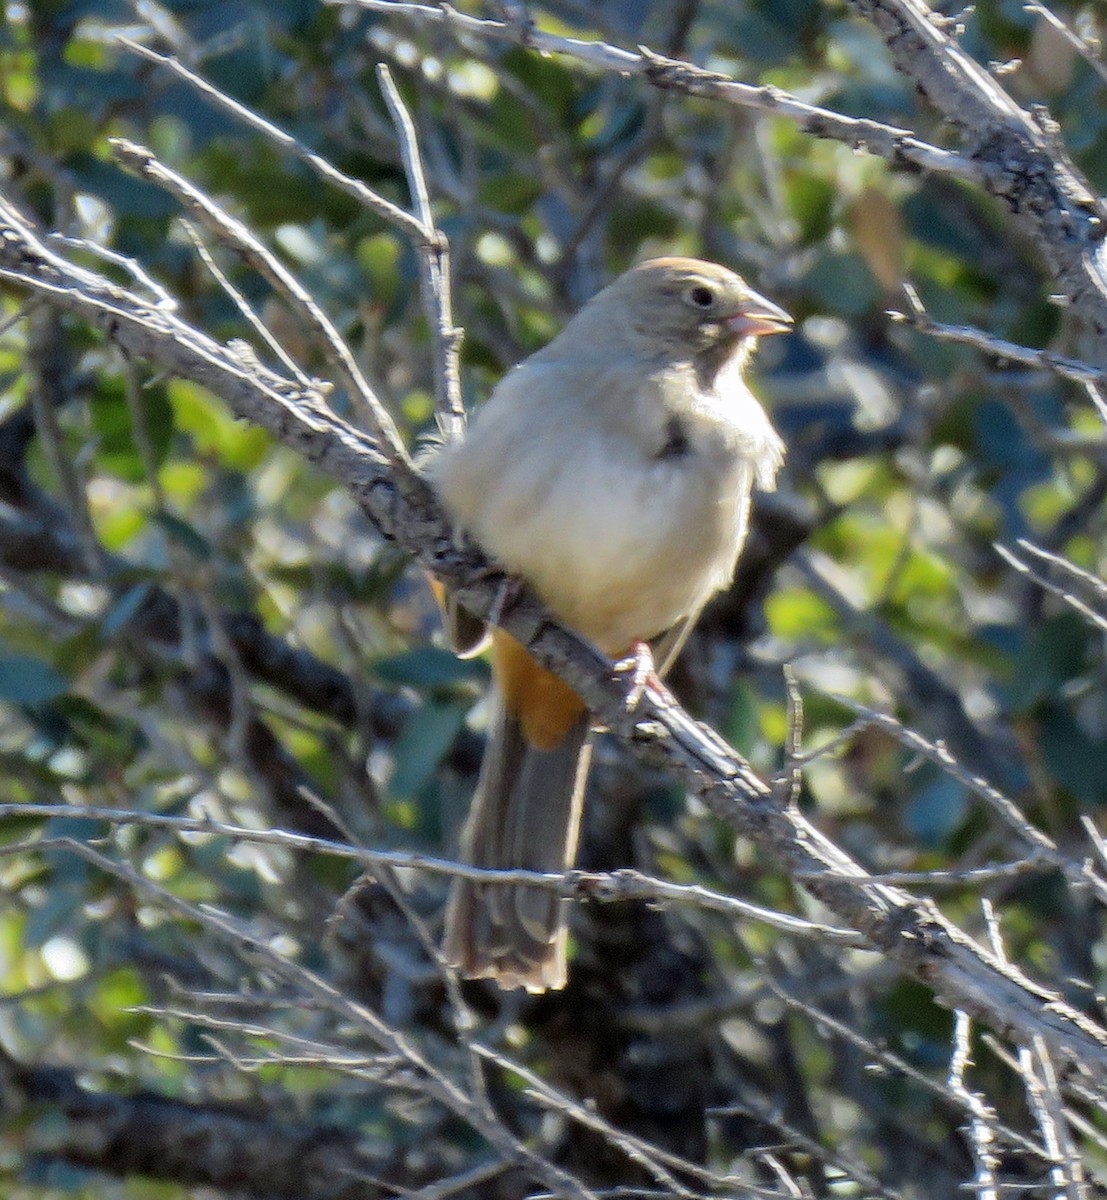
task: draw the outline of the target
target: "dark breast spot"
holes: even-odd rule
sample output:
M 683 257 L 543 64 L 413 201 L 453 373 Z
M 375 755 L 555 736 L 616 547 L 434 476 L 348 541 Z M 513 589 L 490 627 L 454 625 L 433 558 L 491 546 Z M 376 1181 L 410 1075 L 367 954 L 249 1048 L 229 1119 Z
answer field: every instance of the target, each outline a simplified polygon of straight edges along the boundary
M 681 419 L 674 415 L 669 417 L 664 427 L 664 441 L 654 456 L 657 461 L 663 461 L 685 457 L 689 454 L 691 447 Z

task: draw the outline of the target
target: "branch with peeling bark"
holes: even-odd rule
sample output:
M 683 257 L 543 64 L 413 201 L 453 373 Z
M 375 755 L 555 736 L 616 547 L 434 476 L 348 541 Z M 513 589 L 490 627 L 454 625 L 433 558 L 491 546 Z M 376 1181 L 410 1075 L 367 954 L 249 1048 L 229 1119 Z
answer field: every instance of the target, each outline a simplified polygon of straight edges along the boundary
M 949 22 L 933 13 L 921 0 L 850 0 L 850 6 L 877 27 L 894 57 L 897 67 L 915 82 L 923 94 L 965 140 L 968 158 L 974 163 L 988 192 L 1001 201 L 1044 256 L 1057 291 L 1098 336 L 1107 335 L 1107 209 L 1071 162 L 1049 117 L 1024 111 L 983 67 L 974 61 L 950 34 Z
M 594 649 L 555 622 L 532 597 L 525 596 L 502 617 L 504 626 L 540 661 L 571 682 L 606 726 L 646 761 L 667 770 L 720 819 L 774 857 L 837 916 L 905 970 L 928 983 L 938 997 L 1028 1044 L 1039 1036 L 1065 1064 L 1107 1082 L 1107 1031 L 975 943 L 927 903 L 868 878 L 864 870 L 828 840 L 714 733 L 650 692 L 632 713 L 608 663 Z M 372 438 L 354 429 L 330 410 L 325 394 L 269 371 L 188 324 L 180 316 L 65 260 L 51 250 L 9 201 L 0 201 L 0 278 L 88 320 L 128 352 L 211 388 L 239 416 L 256 423 L 343 483 L 372 522 L 450 586 L 474 614 L 491 615 L 503 576 L 475 547 L 459 543 L 427 484 L 404 463 L 386 457 Z
M 459 35 L 509 43 L 538 52 L 568 56 L 595 70 L 642 77 L 655 87 L 778 115 L 795 121 L 804 132 L 877 154 L 896 166 L 914 170 L 938 171 L 966 179 L 976 179 L 977 173 L 971 162 L 955 153 L 924 141 L 908 131 L 874 120 L 850 117 L 806 102 L 774 86 L 755 86 L 640 47 L 635 52 L 596 40 L 582 40 L 549 33 L 526 23 L 475 18 L 444 4 L 436 6 L 393 0 L 326 0 L 330 4 L 403 17 L 422 24 L 440 25 Z
M 784 117 L 812 136 L 832 139 L 878 156 L 897 167 L 939 173 L 980 185 L 1005 206 L 1047 263 L 1055 290 L 1068 308 L 1100 336 L 1107 334 L 1107 209 L 1069 159 L 1054 124 L 1043 112 L 1022 109 L 992 76 L 963 50 L 949 31 L 950 22 L 932 12 L 921 0 L 850 0 L 852 8 L 877 26 L 900 68 L 966 142 L 962 153 L 930 144 L 910 131 L 812 106 L 772 86 L 758 87 L 643 48 L 632 51 L 597 40 L 584 40 L 551 33 L 525 22 L 478 19 L 444 4 L 435 6 L 400 0 L 326 0 L 331 4 L 397 17 L 421 26 L 441 26 L 463 39 L 502 42 L 574 59 L 593 70 L 641 77 L 654 86 Z M 1071 379 L 1084 374 L 1083 366 L 1043 352 L 1045 362 Z M 1107 412 L 1100 381 L 1082 378 L 1101 413 Z

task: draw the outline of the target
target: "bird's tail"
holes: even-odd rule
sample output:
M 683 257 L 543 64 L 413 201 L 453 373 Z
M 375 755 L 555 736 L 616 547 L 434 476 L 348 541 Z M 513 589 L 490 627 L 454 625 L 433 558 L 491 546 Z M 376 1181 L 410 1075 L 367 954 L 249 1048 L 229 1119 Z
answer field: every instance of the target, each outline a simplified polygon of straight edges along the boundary
M 555 748 L 539 750 L 527 737 L 521 719 L 510 714 L 500 696 L 471 810 L 462 835 L 462 857 L 467 864 L 485 868 L 562 872 L 572 865 L 579 833 L 584 789 L 591 755 L 590 715 L 582 710 Z M 469 978 L 490 977 L 506 988 L 523 987 L 534 993 L 566 985 L 567 902 L 553 891 L 520 884 L 485 884 L 458 878 L 453 886 L 447 911 L 443 952 L 447 960 Z

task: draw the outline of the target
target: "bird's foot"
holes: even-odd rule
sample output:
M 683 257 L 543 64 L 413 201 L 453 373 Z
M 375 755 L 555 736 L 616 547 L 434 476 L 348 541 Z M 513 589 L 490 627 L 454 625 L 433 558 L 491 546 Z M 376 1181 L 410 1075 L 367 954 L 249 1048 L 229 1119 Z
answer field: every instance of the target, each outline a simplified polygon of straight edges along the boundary
M 617 677 L 627 677 L 629 681 L 625 699 L 626 708 L 630 713 L 636 709 L 647 691 L 663 706 L 676 705 L 675 698 L 658 675 L 651 647 L 647 642 L 639 640 L 632 644 L 630 655 L 614 664 Z

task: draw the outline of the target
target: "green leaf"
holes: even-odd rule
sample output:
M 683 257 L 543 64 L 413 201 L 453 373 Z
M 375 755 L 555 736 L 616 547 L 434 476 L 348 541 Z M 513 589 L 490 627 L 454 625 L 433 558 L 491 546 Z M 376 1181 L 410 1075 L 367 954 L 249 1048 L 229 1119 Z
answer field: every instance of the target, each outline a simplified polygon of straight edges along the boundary
M 575 110 L 581 90 L 577 75 L 557 59 L 532 53 L 520 48 L 512 48 L 503 55 L 500 65 L 517 77 L 529 93 L 545 107 L 556 122 L 566 126 L 581 115 Z M 522 105 L 511 101 L 521 113 L 525 112 Z
M 102 377 L 89 405 L 93 428 L 97 437 L 97 465 L 130 482 L 143 482 L 147 476 L 147 465 L 139 449 L 140 443 L 125 393 L 123 380 L 116 376 Z M 173 412 L 164 387 L 139 388 L 138 405 L 155 468 L 164 461 L 172 441 L 173 425 Z
M 186 380 L 173 380 L 168 386 L 168 394 L 174 410 L 177 427 L 190 435 L 198 451 L 217 455 L 226 465 L 243 470 L 252 470 L 264 459 L 272 444 L 268 434 L 261 428 L 236 422 L 206 389 Z
M 1029 712 L 1041 701 L 1055 695 L 1067 681 L 1081 672 L 1087 655 L 1088 627 L 1077 614 L 1065 612 L 1041 622 L 1028 631 L 1016 660 L 1013 677 L 1007 689 L 1007 703 L 1016 712 Z
M 838 191 L 829 180 L 806 173 L 795 172 L 787 179 L 785 188 L 789 208 L 800 225 L 803 241 L 809 243 L 817 241 L 825 237 L 833 227 L 833 213 Z
M 766 600 L 765 609 L 772 631 L 781 637 L 827 636 L 837 628 L 837 619 L 833 610 L 826 601 L 812 592 L 799 587 L 782 587 L 775 592 Z
M 198 561 L 209 561 L 213 552 L 209 541 L 192 525 L 181 517 L 165 512 L 156 512 L 151 514 L 151 519 L 165 530 L 170 537 L 189 552 Z
M 482 181 L 479 191 L 480 199 L 503 212 L 518 214 L 527 211 L 541 195 L 543 190 L 541 182 L 536 176 L 516 173 L 500 172 Z
M 391 797 L 400 800 L 417 797 L 431 779 L 464 724 L 469 705 L 457 702 L 429 702 L 410 716 L 395 748 L 395 767 L 387 790 Z
M 38 706 L 46 704 L 65 693 L 69 686 L 68 681 L 49 664 L 41 660 L 25 655 L 14 653 L 0 653 L 0 699 L 12 704 Z
M 372 283 L 371 297 L 373 303 L 382 307 L 389 307 L 400 284 L 399 269 L 402 247 L 398 239 L 393 234 L 379 233 L 359 240 L 356 247 L 357 261 Z
M 449 687 L 468 682 L 482 682 L 488 679 L 489 672 L 486 664 L 478 659 L 465 660 L 444 649 L 426 646 L 387 658 L 377 660 L 371 667 L 373 673 L 384 682 L 427 689 Z
M 119 632 L 135 615 L 139 611 L 149 595 L 152 588 L 150 581 L 142 581 L 127 589 L 108 610 L 101 621 L 100 628 L 103 637 L 110 638 Z

